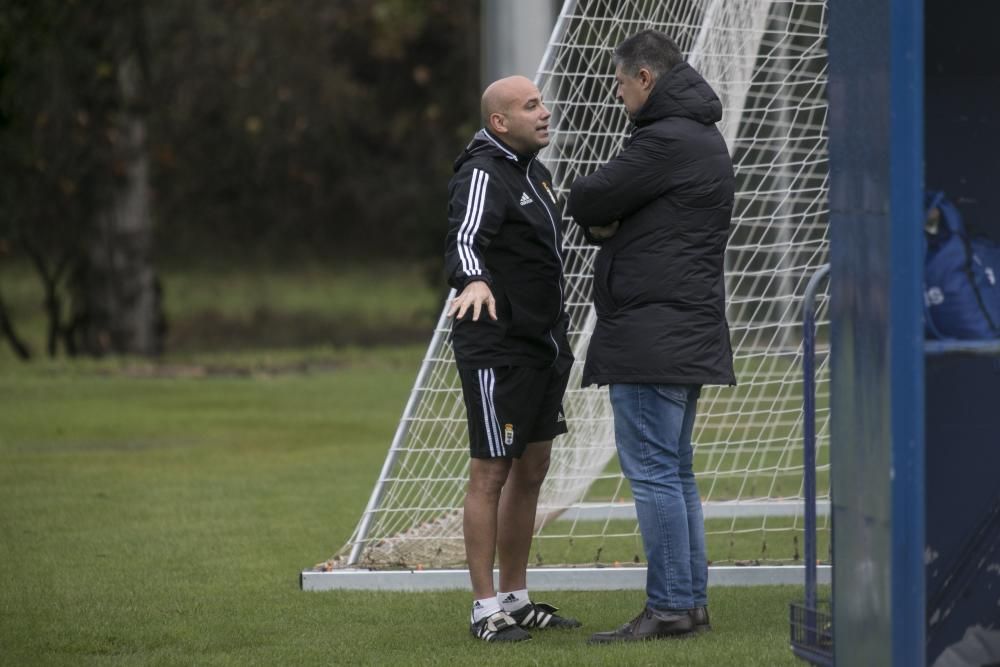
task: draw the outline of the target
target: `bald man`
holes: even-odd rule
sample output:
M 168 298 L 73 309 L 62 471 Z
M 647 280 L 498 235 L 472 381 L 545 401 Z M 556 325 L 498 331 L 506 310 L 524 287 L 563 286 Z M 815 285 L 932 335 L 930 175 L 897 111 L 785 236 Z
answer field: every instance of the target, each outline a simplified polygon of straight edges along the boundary
M 474 599 L 470 627 L 473 637 L 490 642 L 530 640 L 529 629 L 578 627 L 578 621 L 557 615 L 555 606 L 531 602 L 527 589 L 526 572 L 540 487 L 547 471 L 553 438 L 567 432 L 562 403 L 573 359 L 567 339 L 568 318 L 565 312 L 561 212 L 551 184 L 551 174 L 537 159 L 537 152 L 549 143 L 549 114 L 534 83 L 519 75 L 495 81 L 484 92 L 481 106 L 483 126 L 455 162 L 449 193 L 446 269 L 450 285 L 458 292 L 448 311 L 453 320 L 451 340 L 462 385 L 467 415 L 471 458 L 464 510 L 464 537 Z M 499 562 L 499 593 L 493 586 L 494 555 Z

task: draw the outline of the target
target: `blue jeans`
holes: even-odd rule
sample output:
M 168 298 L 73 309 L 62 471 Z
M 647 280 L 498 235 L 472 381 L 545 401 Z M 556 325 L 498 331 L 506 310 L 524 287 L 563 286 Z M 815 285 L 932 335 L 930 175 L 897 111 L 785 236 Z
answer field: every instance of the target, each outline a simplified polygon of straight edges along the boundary
M 648 566 L 646 591 L 648 607 L 660 611 L 688 609 L 707 605 L 707 563 L 701 502 L 692 467 L 693 453 L 691 439 L 700 389 L 699 385 L 615 384 L 608 387 L 613 410 L 616 443 L 622 470 L 631 486 Z

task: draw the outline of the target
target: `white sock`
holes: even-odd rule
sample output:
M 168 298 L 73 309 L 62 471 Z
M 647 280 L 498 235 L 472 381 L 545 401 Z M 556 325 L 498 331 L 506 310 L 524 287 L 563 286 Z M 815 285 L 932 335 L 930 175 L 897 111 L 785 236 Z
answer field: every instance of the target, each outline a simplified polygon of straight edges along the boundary
M 527 588 L 510 592 L 497 592 L 497 599 L 503 609 L 507 613 L 511 613 L 522 608 L 530 603 Z
M 488 597 L 490 598 L 479 599 L 475 600 L 472 609 L 471 623 L 474 623 L 501 610 L 501 607 L 496 597 Z

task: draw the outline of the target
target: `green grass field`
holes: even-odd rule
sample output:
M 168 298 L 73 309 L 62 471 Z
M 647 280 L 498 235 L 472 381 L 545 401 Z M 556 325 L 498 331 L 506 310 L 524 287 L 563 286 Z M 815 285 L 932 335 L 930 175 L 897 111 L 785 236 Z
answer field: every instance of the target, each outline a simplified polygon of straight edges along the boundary
M 182 353 L 154 363 L 133 360 L 16 362 L 0 357 L 0 665 L 329 665 L 609 664 L 796 665 L 788 646 L 788 603 L 802 596 L 798 586 L 711 590 L 714 632 L 696 639 L 631 646 L 587 647 L 587 633 L 611 628 L 631 618 L 642 607 L 642 592 L 559 592 L 537 595 L 583 620 L 583 629 L 560 634 L 537 633 L 534 642 L 505 648 L 476 643 L 467 636 L 468 592 L 431 593 L 301 592 L 297 574 L 331 555 L 347 541 L 367 500 L 414 377 L 424 346 L 414 344 L 390 348 L 311 347 L 293 350 Z M 407 291 L 407 284 L 379 289 Z

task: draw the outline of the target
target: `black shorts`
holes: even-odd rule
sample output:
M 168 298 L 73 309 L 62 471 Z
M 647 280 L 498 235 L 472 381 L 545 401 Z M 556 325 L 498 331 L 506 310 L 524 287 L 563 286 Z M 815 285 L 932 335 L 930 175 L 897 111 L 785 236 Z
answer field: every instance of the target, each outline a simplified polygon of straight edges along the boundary
M 571 362 L 560 360 L 554 366 L 542 369 L 519 367 L 501 367 L 489 369 L 459 369 L 467 415 L 471 456 L 475 458 L 520 458 L 527 444 L 551 440 L 556 436 L 568 432 L 562 402 L 569 379 Z

